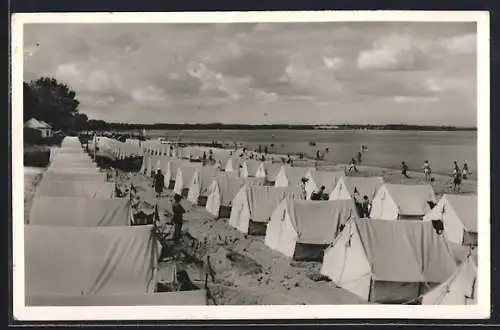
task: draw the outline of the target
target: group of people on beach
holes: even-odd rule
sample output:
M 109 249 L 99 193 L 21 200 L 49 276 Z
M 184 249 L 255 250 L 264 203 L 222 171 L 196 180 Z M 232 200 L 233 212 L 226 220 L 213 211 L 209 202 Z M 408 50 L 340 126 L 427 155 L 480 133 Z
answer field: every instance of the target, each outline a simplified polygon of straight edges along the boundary
M 460 192 L 461 188 L 461 184 L 463 180 L 468 180 L 470 173 L 469 168 L 467 162 L 464 163 L 461 169 L 457 161 L 453 161 L 453 169 L 451 174 L 452 180 L 452 188 L 454 192 Z M 429 160 L 425 160 L 424 164 L 423 164 L 422 168 L 424 172 L 426 182 L 434 182 L 434 178 L 431 175 L 432 171 Z M 403 160 L 401 163 L 402 175 L 406 178 L 410 178 L 407 173 L 408 169 L 408 165 Z

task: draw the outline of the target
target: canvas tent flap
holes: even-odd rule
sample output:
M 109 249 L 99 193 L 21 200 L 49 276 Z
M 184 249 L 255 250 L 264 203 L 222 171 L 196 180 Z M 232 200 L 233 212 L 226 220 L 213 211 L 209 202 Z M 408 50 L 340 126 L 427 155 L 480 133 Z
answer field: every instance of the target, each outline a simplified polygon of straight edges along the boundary
M 348 190 L 350 195 L 352 196 L 356 194 L 361 198 L 366 195 L 371 201 L 375 195 L 377 191 L 384 183 L 383 177 L 350 177 L 344 176 L 342 179 L 346 186 Z
M 43 175 L 43 180 L 56 181 L 65 181 L 69 180 L 84 181 L 105 181 L 106 177 L 106 173 L 95 173 L 97 172 L 89 173 L 71 173 L 51 172 L 45 172 Z
M 221 197 L 221 205 L 230 205 L 235 197 L 243 186 L 247 185 L 249 186 L 262 185 L 264 180 L 256 178 L 243 178 L 235 177 L 228 175 L 221 175 L 216 178 L 219 190 Z
M 77 181 L 73 180 L 59 181 L 42 180 L 36 189 L 36 196 L 51 197 L 80 197 L 98 199 L 98 198 L 111 199 L 114 195 L 114 183 L 95 181 Z
M 268 222 L 268 221 L 274 210 L 281 201 L 286 198 L 295 199 L 302 199 L 302 195 L 297 187 L 289 187 L 283 188 L 264 186 L 254 186 L 247 189 L 246 197 L 250 212 L 251 220 L 255 222 Z
M 278 174 L 282 166 L 281 164 L 276 163 L 264 162 L 264 167 L 266 174 L 266 179 L 269 181 L 275 181 Z
M 453 209 L 462 222 L 467 231 L 473 232 L 477 233 L 478 229 L 478 223 L 477 212 L 478 208 L 477 203 L 477 195 L 453 195 L 449 194 L 451 195 L 446 195 L 446 198 Z
M 327 201 L 313 202 L 315 201 L 300 201 L 288 200 L 288 209 L 291 214 L 290 218 L 293 227 L 297 233 L 299 243 L 310 244 L 329 244 L 333 242 L 340 230 L 340 225 L 344 225 L 348 221 L 352 219 L 358 219 L 355 203 L 351 200 Z
M 389 192 L 399 209 L 399 214 L 403 215 L 414 216 L 424 215 L 431 209 L 427 202 L 430 201 L 436 202 L 435 194 L 431 185 L 414 185 L 392 184 L 385 184 Z
M 473 256 L 471 256 L 464 261 L 453 275 L 446 281 L 434 289 L 425 294 L 422 298 L 422 305 L 468 305 L 477 303 L 477 260 L 475 261 Z
M 316 187 L 313 189 L 317 189 L 322 186 L 326 186 L 325 187 L 326 192 L 330 193 L 334 188 L 337 182 L 340 178 L 345 176 L 345 173 L 341 171 L 332 172 L 326 171 L 312 171 L 307 174 L 308 178 L 313 180 Z
M 210 167 L 206 166 L 198 169 L 198 175 L 200 191 L 200 194 L 203 195 L 207 193 L 208 189 L 216 176 L 217 171 L 214 167 Z
M 206 290 L 193 290 L 191 291 L 180 291 L 149 294 L 133 294 L 135 295 L 120 294 L 100 296 L 57 296 L 51 295 L 27 297 L 26 305 L 31 306 L 197 306 L 206 305 Z
M 130 201 L 127 199 L 110 199 L 112 200 L 63 197 L 35 197 L 30 213 L 29 224 L 35 225 L 56 226 L 128 226 L 130 223 Z
M 457 265 L 456 261 L 443 237 L 436 234 L 430 222 L 414 221 L 397 222 L 371 219 L 357 219 L 356 224 L 367 258 L 371 266 L 374 279 L 378 281 L 443 283 L 456 269 Z
M 125 294 L 137 294 L 152 293 L 155 287 L 157 244 L 152 235 L 152 226 L 124 227 L 62 227 L 26 225 L 24 230 L 25 238 L 25 266 L 26 294 L 30 296 L 63 295 L 67 296 Z

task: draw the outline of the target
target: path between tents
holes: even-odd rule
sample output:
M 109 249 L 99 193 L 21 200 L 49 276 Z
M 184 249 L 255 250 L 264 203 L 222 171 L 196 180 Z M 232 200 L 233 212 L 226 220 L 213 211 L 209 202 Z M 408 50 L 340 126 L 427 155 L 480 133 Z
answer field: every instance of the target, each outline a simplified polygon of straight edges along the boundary
M 312 280 L 317 277 L 322 263 L 314 262 L 306 262 L 296 263 L 285 256 L 267 247 L 264 242 L 264 237 L 247 236 L 232 227 L 227 223 L 227 219 L 215 219 L 202 207 L 192 207 L 189 202 L 183 200 L 182 204 L 186 206 L 185 222 L 183 227 L 182 252 L 190 257 L 193 264 L 197 262 L 203 265 L 203 270 L 194 270 L 189 261 L 184 266 L 195 282 L 203 282 L 204 272 L 209 269 L 214 276 L 209 281 L 209 289 L 219 305 L 229 305 L 280 304 L 284 305 L 313 304 L 357 304 L 366 303 L 353 294 L 336 286 L 333 282 Z M 156 199 L 150 181 L 139 175 L 132 174 L 131 178 L 135 186 L 140 187 L 140 197 L 153 203 Z M 171 191 L 168 191 L 159 201 L 160 210 L 170 209 L 171 201 Z

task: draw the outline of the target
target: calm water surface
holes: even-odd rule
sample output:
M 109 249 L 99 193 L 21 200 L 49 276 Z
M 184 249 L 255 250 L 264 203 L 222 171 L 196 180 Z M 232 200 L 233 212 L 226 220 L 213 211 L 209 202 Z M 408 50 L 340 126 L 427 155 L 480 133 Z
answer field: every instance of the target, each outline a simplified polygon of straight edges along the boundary
M 399 168 L 400 163 L 404 160 L 411 169 L 420 169 L 425 160 L 430 160 L 433 172 L 446 173 L 451 173 L 453 160 L 457 160 L 461 166 L 465 160 L 474 173 L 477 167 L 477 133 L 464 131 L 456 132 L 393 131 L 317 130 L 192 130 L 174 131 L 159 130 L 147 132 L 147 135 L 153 137 L 164 137 L 175 139 L 181 136 L 182 141 L 191 142 L 208 142 L 214 140 L 218 142 L 243 144 L 250 149 L 254 149 L 261 145 L 268 145 L 269 152 L 284 153 L 304 153 L 313 158 L 318 149 L 323 152 L 328 148 L 325 158 L 338 163 L 346 163 L 360 151 L 361 144 L 366 144 L 368 148 L 363 157 L 363 163 L 367 165 L 395 168 Z M 311 146 L 309 142 L 315 142 L 317 146 Z M 275 147 L 269 147 L 272 143 Z

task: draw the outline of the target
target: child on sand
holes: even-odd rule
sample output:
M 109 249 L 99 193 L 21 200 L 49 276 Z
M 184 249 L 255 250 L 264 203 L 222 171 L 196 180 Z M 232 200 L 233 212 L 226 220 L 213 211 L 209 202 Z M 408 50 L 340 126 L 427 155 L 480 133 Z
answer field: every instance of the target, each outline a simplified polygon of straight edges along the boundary
M 406 178 L 410 178 L 407 174 L 408 167 L 406 163 L 403 160 L 401 163 L 402 171 L 402 175 Z
M 465 181 L 468 178 L 469 174 L 468 164 L 465 161 L 462 169 L 462 177 Z
M 427 159 L 424 163 L 423 168 L 425 176 L 425 181 L 430 181 L 431 177 L 431 170 L 430 165 L 428 160 Z
M 460 172 L 459 171 L 455 171 L 457 172 L 453 174 L 453 191 L 456 192 L 460 193 L 461 192 L 460 185 L 461 187 L 462 176 Z

